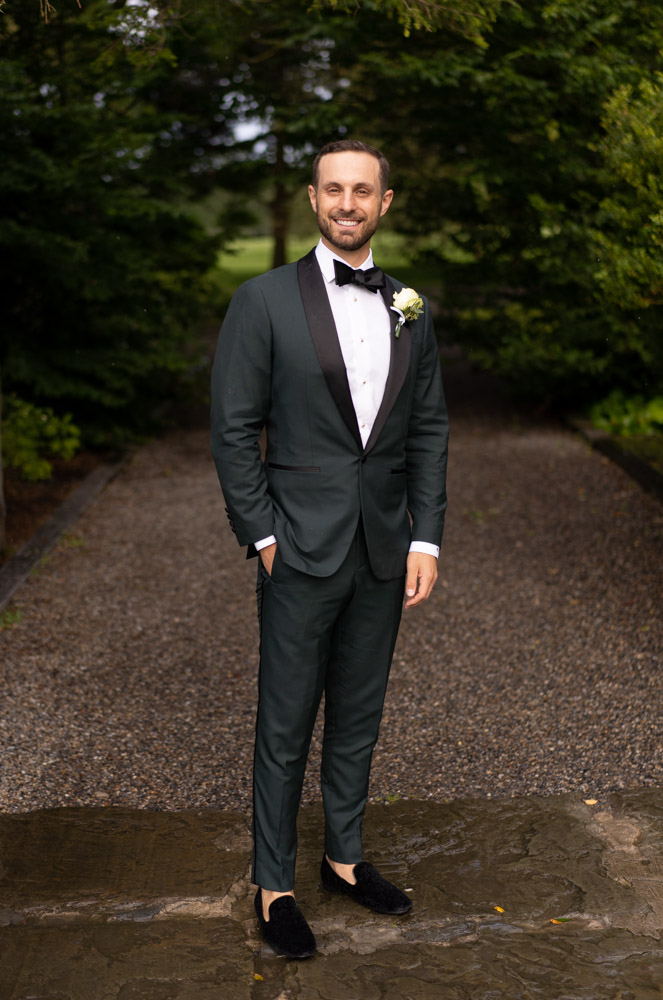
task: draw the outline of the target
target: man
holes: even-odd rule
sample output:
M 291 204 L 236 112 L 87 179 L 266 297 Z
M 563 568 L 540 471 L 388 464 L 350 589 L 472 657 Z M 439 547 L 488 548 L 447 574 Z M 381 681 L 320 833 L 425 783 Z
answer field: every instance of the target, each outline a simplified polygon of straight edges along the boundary
M 435 582 L 446 500 L 445 481 L 448 425 L 439 367 L 439 357 L 428 304 L 411 294 L 423 310 L 393 307 L 394 294 L 403 286 L 374 267 L 369 242 L 392 201 L 386 158 L 373 147 L 353 139 L 327 144 L 315 159 L 309 195 L 321 234 L 319 245 L 301 260 L 246 282 L 234 295 L 221 331 L 212 376 L 212 447 L 232 529 L 251 555 L 259 550 L 258 600 L 261 630 L 259 688 L 254 769 L 254 859 L 255 907 L 264 938 L 277 952 L 294 958 L 315 954 L 315 939 L 294 899 L 296 820 L 310 739 L 321 696 L 326 693 L 321 778 L 326 830 L 321 873 L 323 885 L 379 912 L 399 914 L 411 909 L 411 900 L 363 860 L 361 833 L 372 751 L 376 741 L 405 589 L 407 609 L 427 599 Z M 266 460 L 261 460 L 259 438 L 266 426 Z

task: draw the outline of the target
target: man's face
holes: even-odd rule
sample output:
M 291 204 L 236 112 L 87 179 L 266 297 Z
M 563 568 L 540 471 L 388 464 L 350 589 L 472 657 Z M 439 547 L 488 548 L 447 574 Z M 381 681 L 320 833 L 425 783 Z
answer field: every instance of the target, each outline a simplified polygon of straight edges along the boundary
M 368 245 L 378 226 L 380 217 L 387 212 L 393 196 L 392 190 L 381 193 L 378 160 L 369 153 L 348 151 L 325 154 L 320 161 L 317 189 L 309 185 L 309 195 L 324 242 L 342 256 L 355 253 Z

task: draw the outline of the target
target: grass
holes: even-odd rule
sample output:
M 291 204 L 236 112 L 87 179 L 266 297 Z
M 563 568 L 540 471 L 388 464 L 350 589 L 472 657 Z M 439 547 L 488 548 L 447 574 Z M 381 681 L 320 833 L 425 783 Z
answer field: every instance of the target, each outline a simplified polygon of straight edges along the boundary
M 22 619 L 22 611 L 20 607 L 10 607 L 1 612 L 0 613 L 0 631 L 10 628 L 14 625 L 20 623 Z
M 71 532 L 65 532 L 61 537 L 58 543 L 60 548 L 66 549 L 83 547 L 85 543 L 83 537 Z
M 219 273 L 223 284 L 231 290 L 244 281 L 271 268 L 272 240 L 267 236 L 235 240 L 231 247 L 219 256 Z M 411 287 L 427 288 L 432 284 L 439 284 L 439 275 L 435 270 L 412 265 L 409 260 L 406 243 L 403 238 L 388 231 L 377 233 L 371 242 L 375 260 L 383 269 Z M 294 262 L 307 253 L 317 242 L 317 236 L 290 239 L 288 249 L 288 262 Z

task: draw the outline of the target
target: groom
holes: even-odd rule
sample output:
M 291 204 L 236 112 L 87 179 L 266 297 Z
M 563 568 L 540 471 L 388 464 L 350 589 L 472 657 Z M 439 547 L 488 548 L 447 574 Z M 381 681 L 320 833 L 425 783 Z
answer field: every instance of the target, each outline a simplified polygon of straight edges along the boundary
M 370 241 L 394 196 L 388 186 L 389 164 L 378 150 L 354 139 L 326 144 L 315 158 L 309 196 L 322 237 L 316 248 L 298 262 L 268 272 L 243 284 L 233 297 L 220 334 L 212 377 L 212 448 L 233 531 L 252 556 L 259 552 L 260 671 L 254 770 L 254 857 L 255 909 L 264 938 L 278 953 L 299 958 L 315 954 L 315 938 L 294 899 L 297 815 L 310 740 L 321 696 L 326 694 L 321 779 L 325 818 L 325 851 L 320 869 L 323 885 L 381 913 L 402 914 L 411 908 L 411 900 L 363 859 L 361 831 L 371 764 L 402 607 L 413 608 L 427 598 L 434 586 L 446 504 L 445 481 L 448 426 L 435 339 L 428 302 L 394 308 L 394 294 L 403 286 L 373 265 Z M 266 427 L 266 456 L 261 458 L 259 437 Z

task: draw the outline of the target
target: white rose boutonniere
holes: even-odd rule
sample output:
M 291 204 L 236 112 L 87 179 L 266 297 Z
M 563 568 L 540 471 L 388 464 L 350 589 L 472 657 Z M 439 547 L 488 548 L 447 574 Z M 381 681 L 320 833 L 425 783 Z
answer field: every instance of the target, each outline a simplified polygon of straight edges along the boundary
M 404 288 L 399 292 L 395 292 L 393 296 L 393 305 L 391 308 L 399 314 L 399 319 L 397 327 L 395 331 L 395 337 L 399 337 L 401 328 L 404 322 L 416 319 L 423 311 L 423 301 L 417 292 L 411 288 Z

